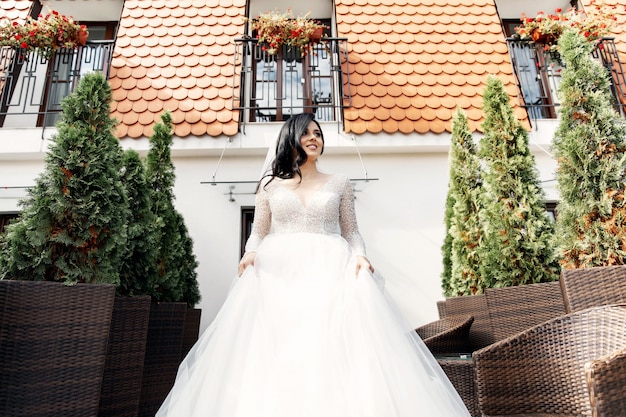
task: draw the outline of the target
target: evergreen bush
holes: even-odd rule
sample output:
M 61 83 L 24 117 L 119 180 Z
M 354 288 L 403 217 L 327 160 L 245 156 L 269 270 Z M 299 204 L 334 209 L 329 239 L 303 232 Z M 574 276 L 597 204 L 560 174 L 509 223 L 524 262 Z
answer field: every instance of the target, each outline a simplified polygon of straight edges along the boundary
M 28 197 L 21 202 L 22 210 L 17 220 L 9 225 L 0 243 L 0 278 L 7 279 L 58 281 L 71 284 L 82 282 L 119 284 L 119 271 L 126 248 L 129 211 L 126 191 L 120 177 L 122 150 L 113 132 L 115 122 L 110 116 L 111 89 L 103 74 L 95 72 L 83 75 L 75 91 L 63 100 L 62 107 L 63 113 L 45 160 L 45 165 Z
M 150 294 L 154 300 L 164 302 L 179 302 L 186 301 L 191 307 L 200 300 L 196 272 L 197 263 L 193 250 L 192 242 L 187 234 L 182 215 L 176 211 L 173 203 L 174 199 L 173 187 L 175 182 L 174 166 L 171 159 L 172 130 L 173 132 L 171 113 L 164 112 L 159 123 L 155 124 L 154 132 L 150 140 L 150 149 L 147 156 L 147 178 L 153 194 L 153 212 L 157 220 L 157 270 L 156 281 Z
M 501 80 L 494 76 L 489 76 L 483 97 L 485 117 L 483 125 L 484 135 L 480 142 L 480 154 L 484 162 L 483 182 L 484 186 L 480 215 L 484 232 L 479 254 L 481 266 L 480 273 L 485 287 L 493 288 L 559 280 L 560 269 L 555 256 L 554 225 L 545 211 L 545 197 L 539 181 L 534 158 L 529 149 L 528 134 L 515 116 Z
M 467 123 L 466 115 L 459 108 L 453 117 L 452 130 L 452 139 L 449 158 L 450 172 L 448 199 L 452 201 L 448 235 L 450 239 L 450 277 L 448 285 L 443 287 L 446 296 L 472 295 L 483 292 L 484 288 L 479 270 L 480 266 L 479 247 L 481 240 L 482 229 L 479 220 L 480 194 L 482 190 L 482 178 L 480 163 L 475 144 Z
M 626 259 L 626 208 L 625 204 L 626 142 L 626 128 L 624 121 L 614 109 L 609 76 L 602 64 L 591 57 L 593 46 L 574 30 L 568 30 L 560 37 L 559 46 L 565 66 L 559 92 L 562 103 L 560 110 L 560 120 L 553 146 L 558 163 L 557 180 L 561 199 L 558 205 L 557 229 L 558 249 L 561 265 L 566 268 L 575 268 L 624 264 Z

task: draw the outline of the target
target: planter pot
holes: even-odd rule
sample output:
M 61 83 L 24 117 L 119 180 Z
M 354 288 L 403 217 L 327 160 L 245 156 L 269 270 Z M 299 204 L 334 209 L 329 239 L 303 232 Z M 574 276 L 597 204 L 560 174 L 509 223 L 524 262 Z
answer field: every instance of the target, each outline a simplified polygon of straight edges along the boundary
M 0 288 L 0 415 L 7 417 L 55 416 L 62 417 L 88 417 L 97 415 L 115 292 L 115 286 L 102 284 L 80 284 L 69 286 L 54 282 L 12 281 L 1 280 Z
M 197 341 L 199 336 L 199 332 L 201 319 L 201 309 L 191 308 L 187 308 L 185 316 L 184 327 L 183 339 L 182 344 L 181 355 L 180 359 L 182 363 L 182 361 L 185 357 L 189 351 Z
M 147 337 L 151 300 L 150 296 L 138 296 L 134 297 L 116 296 L 113 309 L 112 320 L 100 398 L 100 404 L 98 412 L 98 417 L 134 417 L 138 415 Z
M 146 348 L 139 412 L 140 417 L 153 417 L 174 384 L 180 360 L 182 345 L 185 316 L 187 307 L 186 303 L 156 303 L 151 304 Z

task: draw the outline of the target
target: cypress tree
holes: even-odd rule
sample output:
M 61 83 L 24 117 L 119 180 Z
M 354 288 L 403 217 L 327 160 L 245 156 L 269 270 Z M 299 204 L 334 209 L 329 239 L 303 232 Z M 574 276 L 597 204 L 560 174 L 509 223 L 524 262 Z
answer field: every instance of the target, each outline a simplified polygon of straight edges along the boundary
M 558 280 L 560 271 L 555 257 L 554 236 L 554 227 L 545 210 L 544 194 L 539 181 L 534 158 L 529 149 L 527 132 L 515 116 L 502 82 L 496 76 L 489 76 L 483 97 L 485 117 L 483 125 L 484 135 L 480 142 L 480 154 L 486 164 L 483 176 L 484 191 L 481 206 L 481 221 L 484 227 L 483 241 L 480 246 L 481 275 L 486 287 L 502 287 Z
M 150 294 L 156 275 L 156 256 L 157 252 L 156 227 L 156 218 L 152 211 L 152 193 L 147 180 L 145 167 L 136 151 L 129 149 L 124 152 L 122 178 L 126 187 L 130 210 L 130 216 L 128 224 L 128 241 L 127 250 L 122 262 L 120 274 L 120 284 L 118 288 L 118 294 L 131 296 L 138 295 Z
M 36 184 L 22 204 L 23 209 L 17 221 L 9 225 L 1 245 L 0 274 L 1 278 L 57 281 L 72 284 L 80 282 L 118 284 L 121 261 L 126 249 L 127 237 L 126 231 L 129 211 L 125 189 L 120 178 L 122 150 L 113 133 L 115 122 L 110 116 L 111 88 L 102 74 L 95 72 L 82 77 L 75 91 L 63 100 L 62 109 L 63 113 L 45 160 L 44 170 L 36 180 Z
M 444 219 L 445 233 L 444 242 L 441 249 L 443 261 L 443 270 L 441 276 L 441 283 L 444 295 L 450 297 L 453 293 L 451 286 L 452 262 L 451 255 L 452 257 L 452 244 L 453 238 L 450 232 L 451 222 L 453 211 L 454 200 L 451 194 L 450 185 L 449 186 L 446 199 Z
M 479 219 L 480 195 L 482 188 L 482 183 L 480 162 L 473 139 L 468 127 L 466 115 L 459 109 L 453 117 L 452 132 L 452 141 L 450 151 L 450 171 L 449 196 L 453 201 L 449 235 L 451 236 L 451 276 L 447 296 L 471 295 L 483 292 L 484 288 L 479 272 L 480 262 L 478 249 L 482 239 L 482 232 Z
M 172 133 L 173 129 L 171 116 L 170 112 L 164 112 L 161 117 L 161 121 L 155 125 L 153 134 L 150 140 L 150 149 L 147 155 L 147 178 L 153 194 L 153 212 L 156 217 L 157 225 L 156 231 L 157 237 L 157 270 L 156 281 L 151 294 L 156 301 L 177 302 L 199 300 L 195 269 L 197 264 L 193 251 L 191 239 L 187 235 L 182 215 L 176 211 L 173 202 L 175 197 L 173 191 L 175 179 L 174 165 L 171 160 Z
M 623 120 L 613 108 L 609 76 L 606 69 L 597 61 L 592 58 L 591 53 L 594 46 L 573 30 L 568 30 L 560 37 L 559 46 L 565 66 L 559 92 L 562 103 L 560 110 L 560 120 L 553 145 L 558 162 L 557 179 L 561 199 L 558 205 L 557 229 L 558 249 L 561 265 L 566 268 L 574 268 L 624 264 L 626 253 L 626 210 L 624 199 L 626 160 L 626 127 Z

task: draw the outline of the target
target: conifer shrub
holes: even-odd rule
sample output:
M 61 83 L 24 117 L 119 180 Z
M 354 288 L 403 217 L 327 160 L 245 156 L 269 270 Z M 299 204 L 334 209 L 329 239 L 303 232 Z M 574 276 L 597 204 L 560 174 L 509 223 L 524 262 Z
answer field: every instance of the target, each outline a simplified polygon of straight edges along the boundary
M 557 230 L 558 249 L 561 265 L 565 268 L 576 268 L 624 264 L 626 260 L 626 209 L 624 192 L 626 185 L 626 124 L 613 107 L 609 75 L 601 63 L 592 58 L 591 52 L 594 46 L 573 30 L 568 30 L 560 37 L 559 46 L 565 66 L 559 90 L 561 101 L 559 126 L 556 132 L 553 147 L 558 164 L 556 175 L 560 197 L 558 205 Z
M 74 92 L 62 101 L 62 115 L 45 160 L 44 168 L 27 197 L 21 202 L 22 210 L 17 220 L 8 226 L 0 241 L 0 278 L 8 279 L 58 281 L 69 284 L 82 283 L 102 283 L 119 284 L 121 263 L 126 249 L 129 211 L 126 191 L 121 179 L 122 150 L 113 132 L 115 122 L 110 116 L 111 89 L 103 74 L 95 72 L 83 75 Z

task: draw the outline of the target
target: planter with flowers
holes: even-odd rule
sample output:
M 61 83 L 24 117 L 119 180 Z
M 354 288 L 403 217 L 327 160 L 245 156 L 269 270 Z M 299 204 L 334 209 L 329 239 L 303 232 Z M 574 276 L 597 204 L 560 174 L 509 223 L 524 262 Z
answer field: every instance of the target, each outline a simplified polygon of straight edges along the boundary
M 256 35 L 263 51 L 265 51 L 270 55 L 276 55 L 282 50 L 283 46 L 287 47 L 287 50 L 296 49 L 300 51 L 303 55 L 307 55 L 312 46 L 320 42 L 326 27 L 319 22 L 308 17 L 309 13 L 303 16 L 294 17 L 290 9 L 283 13 L 276 11 L 265 12 L 253 19 L 244 18 L 250 22 L 252 30 Z
M 9 46 L 21 50 L 22 55 L 25 56 L 34 50 L 42 57 L 49 58 L 60 48 L 75 48 L 85 45 L 88 37 L 88 30 L 85 25 L 81 25 L 72 18 L 61 14 L 54 10 L 44 16 L 40 14 L 37 20 L 30 18 L 22 24 L 15 21 L 11 22 L 4 21 L 0 26 L 0 46 Z
M 587 41 L 594 42 L 609 34 L 615 25 L 616 19 L 614 12 L 615 6 L 609 6 L 604 3 L 592 0 L 586 10 L 578 10 L 571 8 L 564 12 L 558 7 L 553 14 L 547 14 L 541 11 L 533 18 L 522 15 L 522 25 L 515 28 L 516 33 L 523 39 L 529 39 L 542 46 L 545 52 L 558 55 L 558 40 L 566 28 L 574 28 L 585 37 Z

